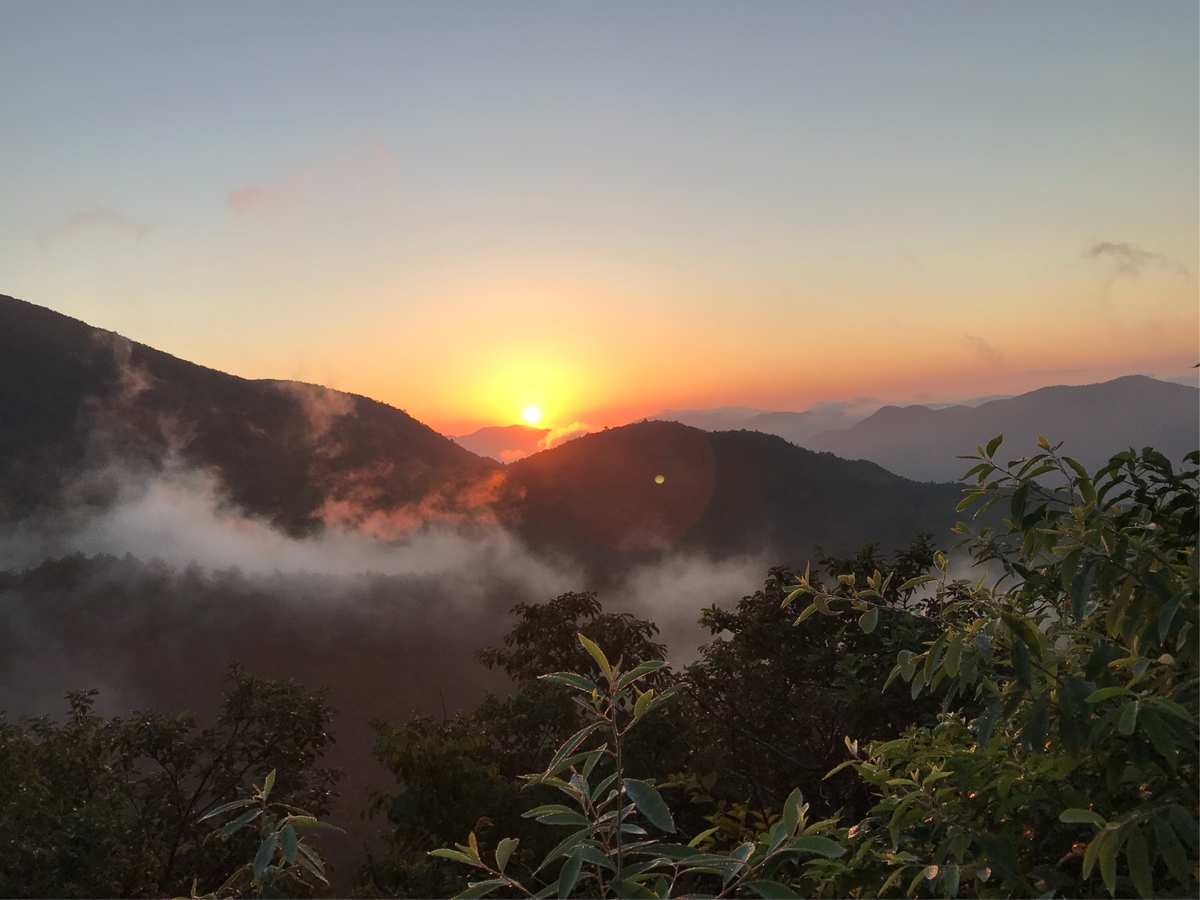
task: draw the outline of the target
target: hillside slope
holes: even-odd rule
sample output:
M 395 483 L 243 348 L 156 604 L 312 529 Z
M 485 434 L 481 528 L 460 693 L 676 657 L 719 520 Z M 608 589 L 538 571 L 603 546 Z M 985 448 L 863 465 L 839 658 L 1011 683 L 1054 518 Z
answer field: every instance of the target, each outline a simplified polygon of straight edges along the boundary
M 0 518 L 16 519 L 67 501 L 102 504 L 119 488 L 115 473 L 158 471 L 171 462 L 215 471 L 235 504 L 294 533 L 322 522 L 363 522 L 383 511 L 409 510 L 414 517 L 457 508 L 499 469 L 399 410 L 367 398 L 298 382 L 244 379 L 194 364 L 38 306 L 0 294 Z
M 571 552 L 591 562 L 620 557 L 651 557 L 665 550 L 697 551 L 719 556 L 771 552 L 776 560 L 803 561 L 818 544 L 831 551 L 851 552 L 869 540 L 895 547 L 924 529 L 942 536 L 951 524 L 959 488 L 946 484 L 923 484 L 895 476 L 872 463 L 848 461 L 797 447 L 776 436 L 747 431 L 709 432 L 676 423 L 649 421 L 598 432 L 512 464 L 507 468 L 505 514 L 533 546 Z
M 961 406 L 933 409 L 923 406 L 886 406 L 849 429 L 827 432 L 809 439 L 807 446 L 846 458 L 871 460 L 896 473 L 917 479 L 946 480 L 957 478 L 966 467 L 955 455 L 973 452 L 976 445 L 999 433 L 1005 435 L 1005 446 L 1014 457 L 1031 451 L 1040 433 L 1053 440 L 1065 442 L 1065 450 L 1091 469 L 1104 463 L 1110 455 L 1130 447 L 1153 446 L 1175 461 L 1200 445 L 1200 390 L 1143 376 L 1128 376 L 1097 384 L 1047 387 L 1011 398 L 994 400 L 975 407 Z

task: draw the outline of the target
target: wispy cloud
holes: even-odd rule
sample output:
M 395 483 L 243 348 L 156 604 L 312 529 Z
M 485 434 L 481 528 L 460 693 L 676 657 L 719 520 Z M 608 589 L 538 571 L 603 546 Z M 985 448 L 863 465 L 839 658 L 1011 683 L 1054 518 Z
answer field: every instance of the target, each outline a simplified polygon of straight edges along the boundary
M 381 169 L 396 161 L 396 155 L 381 141 L 376 140 L 357 144 L 286 172 L 277 178 L 245 182 L 227 192 L 226 202 L 231 212 L 241 215 L 285 208 L 304 203 L 334 204 L 376 197 L 378 185 L 385 174 Z
M 1129 242 L 1115 241 L 1096 241 L 1089 245 L 1083 253 L 1085 258 L 1103 261 L 1110 265 L 1112 281 L 1122 277 L 1137 278 L 1149 269 L 1158 269 L 1186 278 L 1190 273 L 1189 269 L 1180 262 L 1163 254 L 1145 249 Z
M 583 422 L 575 421 L 567 425 L 552 429 L 539 443 L 539 450 L 547 450 L 579 437 L 582 437 L 597 429 Z
M 981 361 L 993 365 L 999 365 L 1003 360 L 1003 355 L 993 344 L 983 337 L 967 333 L 963 337 L 963 343 L 968 350 Z
M 140 240 L 150 232 L 151 226 L 133 219 L 121 212 L 108 206 L 94 206 L 72 212 L 43 233 L 41 240 L 43 245 L 47 245 L 88 233 L 102 233 L 117 237 Z

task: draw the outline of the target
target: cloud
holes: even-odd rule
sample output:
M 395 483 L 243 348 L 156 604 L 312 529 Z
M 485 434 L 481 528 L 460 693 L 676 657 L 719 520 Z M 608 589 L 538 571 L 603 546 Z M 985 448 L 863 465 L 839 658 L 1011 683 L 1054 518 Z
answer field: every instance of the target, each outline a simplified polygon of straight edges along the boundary
M 595 430 L 592 426 L 582 422 L 576 421 L 568 425 L 552 429 L 549 433 L 539 441 L 539 450 L 547 450 L 577 438 L 585 436 Z
M 41 238 L 44 246 L 90 233 L 105 234 L 115 237 L 141 241 L 150 231 L 152 226 L 137 221 L 110 207 L 104 206 L 97 206 L 78 210 L 70 214 L 46 231 Z
M 1097 241 L 1088 246 L 1083 253 L 1084 258 L 1106 261 L 1111 267 L 1111 281 L 1124 277 L 1137 278 L 1148 269 L 1159 269 L 1186 278 L 1190 273 L 1188 268 L 1178 261 L 1159 253 L 1141 248 L 1131 243 L 1115 241 Z
M 395 154 L 380 140 L 356 144 L 286 172 L 278 178 L 248 181 L 231 189 L 226 196 L 227 207 L 236 215 L 246 215 L 292 208 L 298 205 L 315 204 L 325 209 L 377 203 L 381 195 L 380 186 L 387 178 L 390 166 L 397 161 Z
M 319 443 L 327 437 L 338 419 L 354 412 L 355 402 L 352 395 L 318 385 L 295 381 L 276 381 L 272 384 L 282 393 L 292 398 L 306 419 L 310 429 L 309 439 L 314 443 Z
M 249 212 L 268 203 L 270 199 L 268 189 L 259 184 L 247 184 L 230 191 L 227 200 L 229 206 L 236 212 L 242 213 Z
M 964 333 L 963 342 L 967 349 L 979 359 L 987 364 L 998 365 L 1003 361 L 1003 355 L 996 347 L 983 337 Z

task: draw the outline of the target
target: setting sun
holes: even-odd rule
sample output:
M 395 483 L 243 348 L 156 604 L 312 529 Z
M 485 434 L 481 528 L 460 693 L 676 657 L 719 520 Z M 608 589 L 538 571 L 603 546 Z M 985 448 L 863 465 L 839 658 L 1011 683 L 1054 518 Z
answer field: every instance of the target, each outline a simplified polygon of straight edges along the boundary
M 522 412 L 522 416 L 527 424 L 533 426 L 538 424 L 542 418 L 542 411 L 537 405 L 527 405 Z

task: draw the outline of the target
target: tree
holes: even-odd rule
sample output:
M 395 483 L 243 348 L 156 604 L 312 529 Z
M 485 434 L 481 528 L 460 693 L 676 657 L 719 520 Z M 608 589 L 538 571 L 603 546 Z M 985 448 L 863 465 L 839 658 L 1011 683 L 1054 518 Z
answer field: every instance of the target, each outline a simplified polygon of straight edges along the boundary
M 665 661 L 612 662 L 601 647 L 580 633 L 577 641 L 592 659 L 599 673 L 553 672 L 541 677 L 583 694 L 579 704 L 587 722 L 558 748 L 543 771 L 523 776 L 527 784 L 552 787 L 571 803 L 544 803 L 524 812 L 522 817 L 569 831 L 528 875 L 517 877 L 510 865 L 520 840 L 505 836 L 486 852 L 472 830 L 464 843 L 431 851 L 430 855 L 474 868 L 486 877 L 468 883 L 459 898 L 480 898 L 501 889 L 524 897 L 572 897 L 578 892 L 590 897 L 668 897 L 694 889 L 717 896 L 795 896 L 777 877 L 806 857 L 838 858 L 846 851 L 839 843 L 823 835 L 835 826 L 834 819 L 809 824 L 806 806 L 797 790 L 786 799 L 781 816 L 756 840 L 744 842 L 727 854 L 702 850 L 698 846 L 709 834 L 701 833 L 684 845 L 664 840 L 658 833 L 674 835 L 678 830 L 670 808 L 653 781 L 627 777 L 623 754 L 628 736 L 674 695 L 674 687 L 659 692 L 648 681 L 667 667 Z
M 842 895 L 932 894 L 994 896 L 1096 896 L 1101 889 L 1118 896 L 1195 896 L 1197 892 L 1197 689 L 1197 453 L 1190 453 L 1181 472 L 1153 449 L 1119 453 L 1093 475 L 1043 438 L 1038 453 L 1003 464 L 997 457 L 1000 437 L 978 449 L 960 511 L 1001 504 L 1009 513 L 999 529 L 984 528 L 968 537 L 976 561 L 997 571 L 995 583 L 951 581 L 946 557 L 937 558 L 938 573 L 905 583 L 911 589 L 931 581 L 943 614 L 940 628 L 920 652 L 901 651 L 886 685 L 907 684 L 907 695 L 938 694 L 943 709 L 935 725 L 913 726 L 897 739 L 851 747 L 850 767 L 873 789 L 878 801 L 864 818 L 845 832 L 854 853 L 827 866 L 824 889 Z M 845 578 L 851 596 L 834 596 L 803 578 L 790 596 L 800 604 L 805 628 L 820 620 L 809 615 L 853 616 L 868 624 L 883 613 L 884 629 L 902 625 L 908 614 L 885 609 L 878 601 L 879 584 Z
M 687 738 L 697 750 L 689 766 L 692 776 L 708 784 L 715 800 L 748 803 L 757 811 L 778 810 L 791 790 L 800 785 L 807 799 L 829 813 L 848 804 L 865 813 L 867 797 L 850 777 L 824 782 L 825 773 L 843 757 L 843 735 L 850 734 L 880 738 L 894 736 L 922 716 L 931 717 L 936 707 L 929 702 L 881 696 L 878 687 L 899 649 L 915 649 L 935 631 L 935 621 L 913 588 L 900 590 L 900 584 L 932 567 L 935 550 L 927 538 L 921 537 L 891 559 L 883 556 L 875 545 L 867 545 L 855 558 L 844 560 L 822 555 L 810 580 L 840 595 L 850 590 L 836 580 L 849 571 L 863 580 L 882 568 L 898 573 L 878 600 L 886 609 L 919 611 L 925 614 L 906 616 L 898 628 L 862 630 L 851 621 L 831 617 L 815 628 L 791 628 L 795 615 L 784 601 L 799 573 L 783 568 L 771 569 L 762 589 L 742 599 L 733 610 L 714 607 L 702 611 L 700 622 L 715 638 L 701 649 L 699 660 L 687 668 L 681 685 L 694 709 L 689 709 Z
M 331 738 L 326 730 L 332 714 L 321 693 L 309 693 L 294 683 L 262 680 L 233 668 L 222 706 L 213 725 L 200 730 L 192 716 L 148 712 L 107 719 L 94 713 L 96 691 L 70 694 L 68 717 L 60 723 L 45 717 L 0 725 L 0 896 L 153 896 L 186 893 L 197 875 L 202 883 L 220 883 L 251 848 L 249 835 L 226 843 L 205 843 L 211 829 L 197 820 L 206 809 L 240 795 L 250 783 L 277 767 L 282 774 L 274 790 L 277 798 L 324 813 L 339 775 L 317 765 Z
M 453 867 L 429 858 L 426 852 L 430 845 L 448 842 L 472 830 L 513 834 L 523 841 L 521 853 L 530 854 L 548 849 L 550 837 L 533 823 L 521 818 L 529 793 L 522 794 L 517 780 L 578 727 L 581 713 L 567 688 L 538 679 L 542 672 L 578 666 L 583 656 L 575 635 L 581 631 L 613 648 L 625 658 L 662 658 L 666 647 L 655 641 L 657 626 L 632 614 L 604 612 L 596 594 L 570 592 L 540 604 L 518 604 L 511 609 L 516 620 L 499 647 L 481 650 L 480 660 L 510 677 L 516 689 L 508 696 L 489 694 L 475 711 L 441 720 L 420 716 L 402 724 L 376 723 L 376 757 L 395 776 L 396 788 L 372 797 L 371 814 L 386 817 L 388 829 L 384 854 L 370 853 L 360 875 L 360 892 L 393 896 L 444 896 L 453 891 L 459 879 Z M 677 761 L 682 743 L 662 726 L 657 748 L 674 747 Z M 654 749 L 649 747 L 633 764 L 649 767 Z

